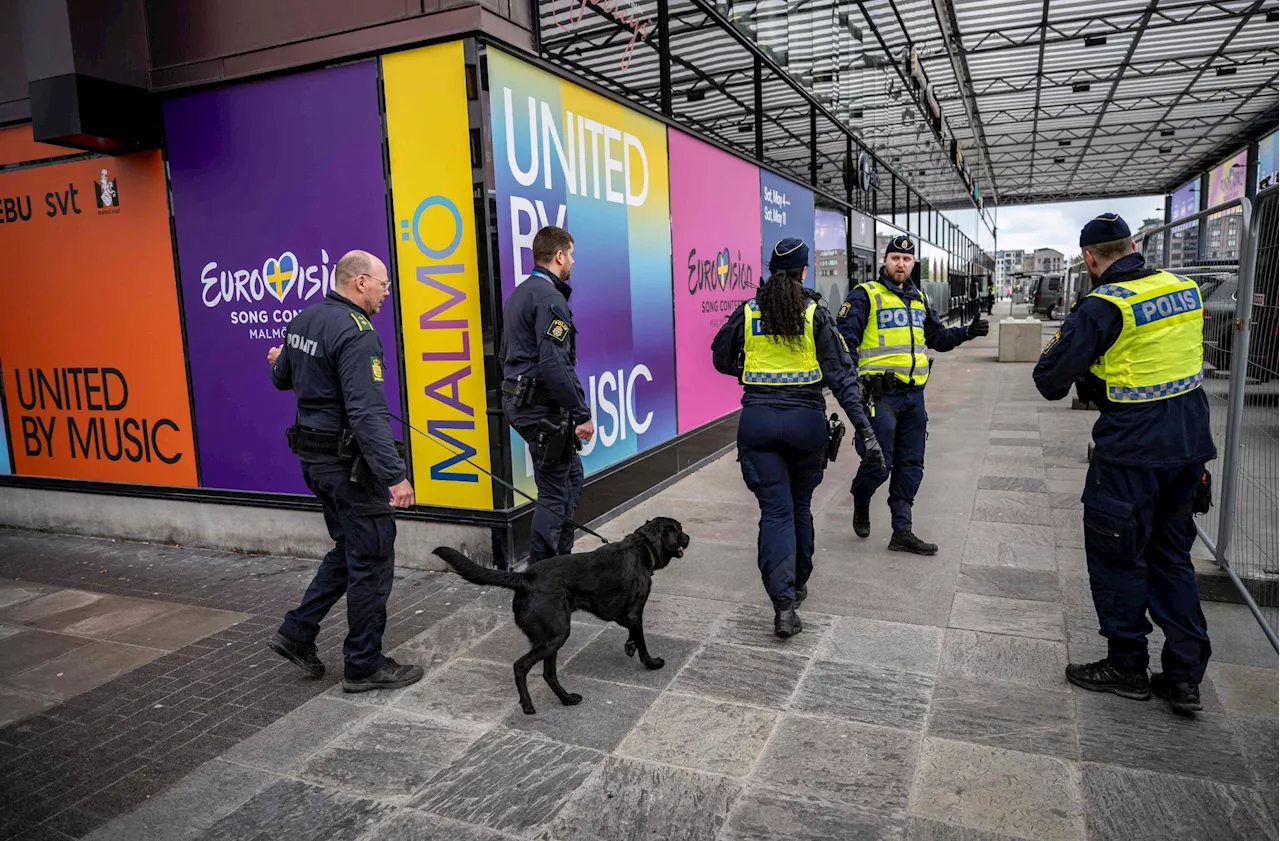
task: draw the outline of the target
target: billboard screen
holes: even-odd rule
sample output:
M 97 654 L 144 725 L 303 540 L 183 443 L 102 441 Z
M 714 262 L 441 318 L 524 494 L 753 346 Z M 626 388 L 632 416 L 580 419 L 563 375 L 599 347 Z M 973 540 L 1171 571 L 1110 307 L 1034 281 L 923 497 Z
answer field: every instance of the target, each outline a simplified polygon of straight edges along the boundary
M 12 278 L 22 279 L 21 307 L 11 301 L 0 316 L 0 358 L 16 474 L 71 479 L 190 487 L 198 483 L 163 164 L 159 151 L 131 155 L 58 164 L 0 174 L 0 194 L 6 196 L 0 246 Z
M 773 173 L 760 170 L 761 241 L 762 261 L 759 268 L 761 281 L 769 276 L 768 265 L 773 248 L 779 240 L 790 237 L 802 240 L 810 248 L 808 270 L 805 280 L 805 287 L 814 288 L 815 279 L 814 214 L 814 196 L 813 192 Z
M 420 503 L 473 508 L 493 508 L 492 482 L 479 468 L 491 470 L 474 212 L 467 94 L 462 43 L 455 42 L 384 56 L 383 66 L 394 213 L 400 235 L 396 242 L 409 421 L 419 432 L 406 431 L 411 448 L 415 492 Z
M 1259 141 L 1258 150 L 1258 163 L 1256 189 L 1260 191 L 1277 184 L 1278 169 L 1280 165 L 1280 132 L 1274 131 Z
M 489 105 L 492 124 L 499 255 L 504 301 L 533 268 L 531 245 L 537 230 L 549 224 L 566 228 L 575 237 L 571 310 L 577 331 L 577 370 L 595 419 L 596 435 L 580 452 L 588 475 L 672 438 L 676 433 L 675 410 L 676 387 L 672 308 L 672 276 L 666 133 L 661 124 L 493 49 L 488 52 Z M 528 493 L 534 492 L 527 445 L 512 431 L 514 483 Z M 751 218 L 758 237 L 758 210 Z
M 1247 148 L 1221 162 L 1210 171 L 1209 190 L 1209 208 L 1244 197 L 1246 190 Z
M 333 287 L 333 266 L 347 250 L 364 249 L 389 262 L 376 61 L 366 62 L 204 91 L 167 100 L 164 109 L 191 376 L 205 487 L 266 492 L 307 493 L 296 456 L 286 446 L 285 431 L 295 420 L 295 395 L 274 388 L 266 360 L 268 349 L 281 344 L 289 321 L 299 311 L 320 302 Z M 372 321 L 382 340 L 385 364 L 385 388 L 391 413 L 400 414 L 400 385 L 393 310 L 399 291 L 395 287 Z
M 760 169 L 701 141 L 672 129 L 670 137 L 672 259 L 675 277 L 675 306 L 679 431 L 683 433 L 737 410 L 743 391 L 736 379 L 718 373 L 711 363 L 711 343 L 718 329 L 743 301 L 751 298 L 762 279 L 755 258 L 761 254 Z
M 819 208 L 815 214 L 815 232 L 814 237 L 817 268 L 817 290 L 823 297 L 825 305 L 835 313 L 849 292 L 849 274 L 847 236 L 847 216 L 842 212 Z

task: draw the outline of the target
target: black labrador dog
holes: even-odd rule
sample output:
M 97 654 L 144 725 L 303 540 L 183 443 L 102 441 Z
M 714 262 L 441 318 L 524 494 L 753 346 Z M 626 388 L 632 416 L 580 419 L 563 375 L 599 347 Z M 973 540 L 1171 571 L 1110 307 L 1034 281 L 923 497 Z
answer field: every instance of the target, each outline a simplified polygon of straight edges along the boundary
M 650 594 L 652 573 L 667 566 L 674 557 L 682 557 L 691 540 L 678 521 L 670 518 L 653 518 L 617 543 L 611 543 L 591 552 L 558 556 L 544 560 L 519 573 L 481 567 L 450 547 L 437 547 L 433 553 L 443 559 L 463 578 L 476 584 L 506 587 L 515 591 L 513 606 L 515 621 L 531 642 L 532 649 L 514 663 L 514 675 L 522 709 L 527 715 L 536 713 L 527 689 L 527 674 L 538 661 L 542 661 L 545 681 L 564 705 L 577 705 L 583 697 L 565 690 L 556 676 L 556 654 L 570 636 L 572 612 L 582 608 L 607 621 L 616 622 L 631 633 L 623 651 L 630 657 L 639 652 L 641 662 L 649 669 L 661 669 L 665 661 L 649 654 L 643 635 L 643 610 Z

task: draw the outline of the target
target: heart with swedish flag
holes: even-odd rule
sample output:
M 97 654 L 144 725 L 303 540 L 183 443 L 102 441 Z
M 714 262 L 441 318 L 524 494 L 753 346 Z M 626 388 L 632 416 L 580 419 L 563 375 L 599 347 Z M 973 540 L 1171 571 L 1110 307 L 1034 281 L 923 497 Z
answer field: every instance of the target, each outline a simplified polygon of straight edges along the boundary
M 268 293 L 281 302 L 296 283 L 297 275 L 297 261 L 293 253 L 287 252 L 277 258 L 268 258 L 264 264 L 262 275 Z

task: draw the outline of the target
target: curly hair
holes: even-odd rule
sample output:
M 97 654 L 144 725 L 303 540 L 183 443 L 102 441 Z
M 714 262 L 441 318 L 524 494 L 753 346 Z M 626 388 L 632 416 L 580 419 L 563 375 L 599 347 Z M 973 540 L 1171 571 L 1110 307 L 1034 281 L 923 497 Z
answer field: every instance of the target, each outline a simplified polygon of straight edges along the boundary
M 801 343 L 804 329 L 807 305 L 802 284 L 801 270 L 779 270 L 774 272 L 760 288 L 756 297 L 761 311 L 762 330 L 765 334 L 774 336 L 790 346 L 795 347 Z

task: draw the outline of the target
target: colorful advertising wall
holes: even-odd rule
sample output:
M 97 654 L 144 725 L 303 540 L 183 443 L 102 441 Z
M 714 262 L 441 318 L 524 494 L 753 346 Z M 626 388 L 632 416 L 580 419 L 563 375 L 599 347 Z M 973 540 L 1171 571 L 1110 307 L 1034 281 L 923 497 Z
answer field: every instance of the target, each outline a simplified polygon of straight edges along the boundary
M 486 509 L 493 507 L 492 482 L 477 468 L 491 469 L 484 371 L 479 280 L 472 190 L 466 90 L 462 44 L 450 43 L 387 56 L 382 60 L 397 240 L 398 278 L 410 425 L 422 432 L 408 432 L 413 458 L 413 482 L 418 499 L 424 503 Z
M 577 369 L 595 418 L 596 435 L 580 452 L 588 475 L 674 437 L 676 384 L 673 345 L 671 252 L 666 137 L 663 125 L 492 49 L 489 53 L 489 104 L 492 123 L 499 255 L 504 301 L 533 268 L 531 246 L 535 233 L 548 223 L 566 228 L 575 238 L 571 309 L 577 329 Z M 531 467 L 525 442 L 512 432 L 513 478 L 520 489 L 533 493 Z M 758 237 L 758 208 L 749 217 Z M 748 258 L 760 253 L 757 241 Z M 759 201 L 751 186 L 753 207 Z
M 389 261 L 376 61 L 367 62 L 200 92 L 166 101 L 164 109 L 191 376 L 205 487 L 307 494 L 297 459 L 286 445 L 285 430 L 295 420 L 295 395 L 273 387 L 266 358 L 269 349 L 282 343 L 287 325 L 296 313 L 321 301 L 333 285 L 333 266 L 348 249 L 363 249 Z M 383 340 L 386 392 L 391 413 L 400 414 L 400 390 L 393 310 L 399 291 L 393 286 L 391 295 L 371 320 Z
M 12 296 L 0 317 L 0 349 L 8 429 L 12 436 L 13 472 L 20 475 L 172 486 L 195 486 L 197 474 L 161 153 L 148 153 L 52 165 L 0 174 L 4 225 L 0 225 L 0 245 L 13 290 L 21 283 L 21 296 Z
M 1175 221 L 1194 214 L 1199 210 L 1197 198 L 1198 194 L 1199 178 L 1190 181 L 1173 193 L 1171 205 L 1171 221 Z
M 1277 176 L 1280 172 L 1280 132 L 1274 131 L 1259 141 L 1258 148 L 1258 160 L 1256 189 L 1260 191 L 1277 184 Z
M 0 413 L 0 475 L 6 475 L 12 472 L 9 450 L 9 441 L 5 424 L 3 413 Z
M 1247 176 L 1247 148 L 1216 165 L 1210 172 L 1209 189 L 1209 208 L 1245 196 Z
M 711 361 L 711 343 L 718 329 L 743 301 L 751 298 L 762 279 L 755 257 L 762 254 L 761 241 L 760 170 L 751 164 L 671 128 L 670 138 L 672 260 L 675 282 L 676 359 L 680 434 L 737 410 L 743 389 L 736 379 L 716 372 Z
M 834 312 L 838 310 L 848 293 L 849 287 L 847 230 L 847 216 L 842 212 L 818 208 L 815 214 L 815 230 L 814 237 L 817 268 L 817 290 L 823 297 L 826 306 Z
M 814 244 L 814 194 L 809 190 L 761 169 L 758 176 L 760 181 L 761 235 L 762 262 L 759 269 L 761 282 L 769 276 L 768 265 L 772 251 L 779 240 L 790 237 L 804 241 L 810 248 L 808 270 L 805 280 L 805 287 L 814 288 L 816 262 Z

